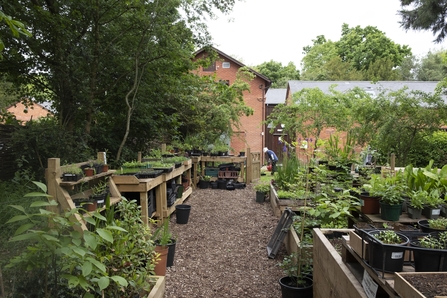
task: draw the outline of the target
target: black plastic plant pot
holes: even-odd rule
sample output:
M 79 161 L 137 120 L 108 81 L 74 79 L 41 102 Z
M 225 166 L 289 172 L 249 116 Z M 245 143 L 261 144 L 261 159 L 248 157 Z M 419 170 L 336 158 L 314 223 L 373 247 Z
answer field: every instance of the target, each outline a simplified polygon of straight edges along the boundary
M 442 232 L 447 231 L 446 229 L 440 229 L 430 228 L 430 226 L 428 222 L 428 220 L 424 219 L 425 220 L 420 220 L 418 221 L 418 225 L 421 230 L 426 233 L 437 232 Z
M 406 247 L 410 240 L 404 234 L 397 232 L 395 233 L 401 238 L 402 242 L 398 244 L 385 244 L 375 238 L 375 235 L 379 233 L 381 230 L 376 230 L 367 233 L 367 237 L 369 256 L 369 262 L 370 266 L 374 268 L 383 272 L 401 272 L 403 268 L 405 251 L 406 251 Z
M 416 272 L 434 272 L 443 271 L 443 272 L 447 271 L 447 250 L 423 248 L 419 245 L 419 241 L 414 241 L 411 242 L 411 246 L 418 248 L 413 250 L 414 260 L 414 267 Z
M 175 239 L 171 239 L 171 243 L 168 244 L 168 250 L 167 263 L 167 267 L 170 267 L 174 265 L 175 249 L 176 243 Z
M 279 281 L 281 288 L 282 298 L 297 298 L 295 297 L 304 298 L 312 298 L 313 296 L 313 280 L 308 277 L 304 278 L 306 283 L 300 287 L 297 287 L 295 283 L 296 283 L 291 277 L 287 276 L 279 279 Z

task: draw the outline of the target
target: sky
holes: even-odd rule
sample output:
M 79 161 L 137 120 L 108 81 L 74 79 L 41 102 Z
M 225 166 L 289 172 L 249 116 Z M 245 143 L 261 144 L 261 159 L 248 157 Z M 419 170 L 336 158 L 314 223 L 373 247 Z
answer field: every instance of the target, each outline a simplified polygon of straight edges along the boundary
M 342 24 L 347 23 L 350 28 L 372 26 L 376 27 L 397 44 L 410 46 L 413 54 L 419 57 L 424 56 L 429 52 L 447 48 L 447 40 L 439 44 L 432 42 L 435 38 L 431 31 L 417 31 L 411 30 L 407 32 L 401 28 L 399 23 L 401 19 L 397 12 L 400 8 L 400 0 L 273 0 L 245 0 L 236 3 L 233 10 L 229 15 L 219 15 L 217 20 L 209 20 L 207 24 L 213 40 L 213 45 L 221 51 L 248 66 L 254 66 L 271 60 L 281 62 L 284 67 L 292 61 L 299 70 L 302 57 L 302 50 L 304 46 L 311 45 L 318 35 L 324 35 L 328 40 L 336 41 L 340 40 Z

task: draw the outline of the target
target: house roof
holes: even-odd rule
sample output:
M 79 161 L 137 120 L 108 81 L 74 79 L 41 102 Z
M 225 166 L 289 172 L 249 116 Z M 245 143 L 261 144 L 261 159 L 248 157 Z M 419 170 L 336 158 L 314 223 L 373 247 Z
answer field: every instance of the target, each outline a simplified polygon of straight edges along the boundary
M 285 101 L 287 90 L 287 89 L 283 88 L 285 89 L 269 89 L 266 94 L 265 96 L 266 98 L 265 104 L 270 105 L 268 104 L 274 105 L 282 103 L 286 102 Z
M 199 50 L 194 53 L 194 56 L 196 56 L 207 49 L 210 48 L 215 51 L 221 56 L 222 56 L 241 67 L 247 67 L 250 71 L 251 72 L 257 76 L 265 80 L 266 82 L 266 87 L 265 85 L 266 90 L 270 87 L 272 82 L 271 81 L 269 78 L 252 69 L 241 62 L 235 59 L 221 51 L 216 48 L 212 46 L 208 46 L 210 47 L 203 48 Z
M 427 93 L 433 93 L 439 81 L 378 81 L 376 84 L 369 81 L 296 81 L 288 81 L 289 87 L 288 91 L 292 94 L 306 88 L 318 88 L 327 94 L 329 91 L 329 87 L 336 84 L 335 91 L 344 92 L 356 87 L 362 88 L 367 91 L 373 92 L 377 94 L 384 90 L 395 91 L 399 90 L 405 87 L 408 87 L 409 91 L 421 91 Z M 286 94 L 287 97 L 290 94 Z

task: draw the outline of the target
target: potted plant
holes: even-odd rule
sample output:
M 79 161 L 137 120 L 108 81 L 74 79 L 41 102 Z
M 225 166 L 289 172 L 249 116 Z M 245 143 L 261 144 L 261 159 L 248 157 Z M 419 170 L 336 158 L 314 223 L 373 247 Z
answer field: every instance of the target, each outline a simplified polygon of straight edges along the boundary
M 175 243 L 176 243 L 175 239 L 170 231 L 169 226 L 169 218 L 165 218 L 163 222 L 155 231 L 153 235 L 153 239 L 156 246 L 155 251 L 159 254 L 157 263 L 155 266 L 155 271 L 156 275 L 164 276 L 166 274 L 166 270 L 168 263 L 169 244 L 173 244 L 172 246 L 174 250 L 172 253 L 176 252 L 175 251 Z
M 79 166 L 73 165 L 69 165 L 71 166 L 66 166 L 63 171 L 62 179 L 65 181 L 76 181 L 80 180 L 83 176 L 83 171 Z
M 422 215 L 430 219 L 435 219 L 440 216 L 441 210 L 441 205 L 442 205 L 444 201 L 441 196 L 439 189 L 432 189 L 428 194 L 425 205 L 422 211 Z
M 265 201 L 265 197 L 267 196 L 270 189 L 270 184 L 263 182 L 264 183 L 259 183 L 254 186 L 254 188 L 256 191 L 256 202 L 261 203 L 262 203 Z
M 284 257 L 283 261 L 279 264 L 286 276 L 279 279 L 279 281 L 281 288 L 282 298 L 292 298 L 296 297 L 305 298 L 311 298 L 313 295 L 312 265 L 312 256 L 309 256 L 310 250 L 300 245 L 298 251 Z
M 282 296 L 283 298 L 302 297 L 300 298 L 307 297 L 311 298 L 313 295 L 312 265 L 313 261 L 313 254 L 308 244 L 312 242 L 304 240 L 307 239 L 313 234 L 306 233 L 306 228 L 313 222 L 307 211 L 306 213 L 307 207 L 308 197 L 310 197 L 309 188 L 309 183 L 310 175 L 305 175 L 303 182 L 304 189 L 301 215 L 299 217 L 299 229 L 297 233 L 301 239 L 295 252 L 284 258 L 280 265 L 286 275 L 279 280 Z M 303 172 L 307 173 L 309 169 L 305 168 Z
M 369 262 L 372 267 L 387 272 L 400 272 L 403 268 L 405 248 L 409 241 L 408 237 L 401 233 L 390 230 L 376 230 L 366 233 L 368 245 L 369 257 Z
M 418 225 L 424 233 L 425 232 L 429 233 L 432 232 L 442 232 L 447 230 L 447 218 L 443 217 L 439 217 L 435 219 L 421 220 L 419 220 Z
M 411 246 L 419 248 L 414 250 L 413 249 L 415 272 L 426 272 L 447 271 L 447 262 L 445 261 L 447 258 L 447 231 L 443 232 L 437 233 L 432 233 L 417 240 L 411 242 Z
M 88 177 L 94 176 L 96 173 L 93 163 L 94 162 L 89 162 L 89 163 L 83 166 L 82 168 L 84 172 L 84 175 Z
M 409 218 L 418 219 L 421 217 L 425 202 L 428 195 L 428 192 L 424 190 L 416 190 L 418 191 L 413 191 L 409 193 L 410 200 L 407 206 L 407 210 Z
M 393 221 L 399 221 L 399 218 L 402 211 L 402 206 L 404 199 L 403 195 L 404 193 L 402 187 L 398 184 L 393 185 L 387 185 L 385 189 L 383 190 L 382 195 L 380 201 L 380 207 L 381 219 Z
M 101 208 L 104 207 L 105 203 L 106 196 L 108 195 L 109 189 L 108 185 L 107 180 L 103 180 L 105 181 L 101 181 L 94 186 L 93 185 L 92 191 L 92 195 L 89 197 L 93 200 L 96 201 L 97 207 L 97 208 Z
M 199 179 L 198 187 L 201 189 L 206 189 L 210 187 L 210 184 L 211 176 L 205 175 L 201 176 L 200 177 L 200 181 Z
M 359 196 L 361 205 L 361 212 L 365 214 L 379 214 L 380 208 L 380 199 L 383 193 L 385 186 L 384 180 L 381 176 L 376 174 L 372 174 L 369 181 L 363 185 L 364 192 L 361 192 Z

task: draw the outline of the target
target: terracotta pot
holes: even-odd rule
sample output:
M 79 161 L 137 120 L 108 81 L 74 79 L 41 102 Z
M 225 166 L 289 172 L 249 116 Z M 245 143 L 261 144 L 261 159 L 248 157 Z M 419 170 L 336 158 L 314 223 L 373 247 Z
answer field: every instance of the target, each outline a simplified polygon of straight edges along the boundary
M 92 168 L 85 168 L 84 171 L 84 175 L 87 176 L 93 176 L 94 174 L 94 169 Z
M 155 275 L 161 276 L 165 276 L 166 275 L 167 261 L 168 249 L 170 248 L 167 246 L 162 246 L 159 245 L 155 246 L 155 253 L 156 251 L 159 255 L 157 263 L 156 263 L 154 271 L 155 271 Z
M 361 212 L 365 214 L 379 214 L 380 210 L 380 197 L 374 197 L 367 195 L 369 194 L 362 193 L 360 196 L 361 208 Z

